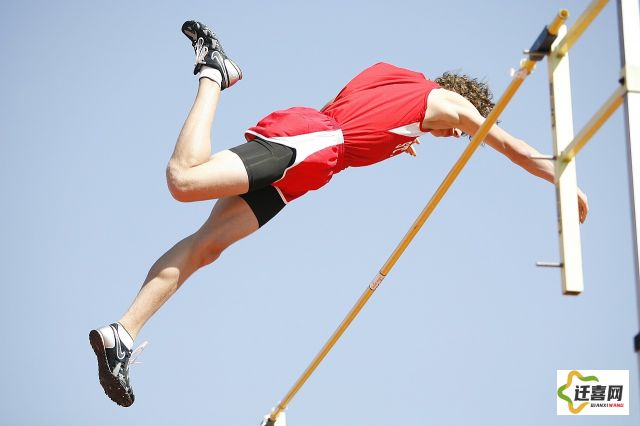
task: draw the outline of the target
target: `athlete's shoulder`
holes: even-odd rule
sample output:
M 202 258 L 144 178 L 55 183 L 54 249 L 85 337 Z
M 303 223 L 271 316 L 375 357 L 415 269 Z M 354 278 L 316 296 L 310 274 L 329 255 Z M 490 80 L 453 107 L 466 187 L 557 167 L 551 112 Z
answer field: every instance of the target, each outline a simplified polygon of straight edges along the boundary
M 430 92 L 427 103 L 428 107 L 424 118 L 423 125 L 428 128 L 459 127 L 461 119 L 468 116 L 473 112 L 477 113 L 477 111 L 467 99 L 455 92 L 440 87 Z

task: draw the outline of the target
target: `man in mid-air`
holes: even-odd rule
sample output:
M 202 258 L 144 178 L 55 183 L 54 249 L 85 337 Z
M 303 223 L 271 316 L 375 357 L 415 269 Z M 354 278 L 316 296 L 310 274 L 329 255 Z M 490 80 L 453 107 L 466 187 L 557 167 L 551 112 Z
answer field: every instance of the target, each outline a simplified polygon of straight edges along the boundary
M 218 199 L 210 215 L 198 231 L 180 241 L 155 262 L 130 307 L 116 323 L 90 331 L 90 343 L 97 357 L 100 382 L 106 394 L 119 405 L 129 406 L 135 401 L 128 374 L 134 340 L 146 322 L 196 270 L 215 261 L 227 247 L 262 227 L 289 203 L 311 190 L 319 189 L 345 168 L 367 166 L 404 153 L 415 156 L 414 146 L 419 136 L 428 133 L 437 137 L 474 135 L 494 105 L 486 85 L 470 77 L 447 73 L 432 81 L 420 73 L 383 63 L 374 64 L 356 76 L 321 110 L 299 107 L 273 112 L 245 132 L 247 142 L 211 155 L 211 129 L 221 91 L 229 88 L 243 77 L 240 67 L 227 56 L 215 34 L 200 22 L 186 21 L 181 30 L 189 38 L 196 53 L 194 73 L 198 76 L 199 85 L 194 104 L 183 126 L 167 168 L 167 181 L 170 192 L 176 200 L 184 202 Z M 553 183 L 554 169 L 551 161 L 538 159 L 540 153 L 494 124 L 484 142 L 530 173 Z M 588 212 L 587 197 L 578 190 L 579 219 L 583 223 Z

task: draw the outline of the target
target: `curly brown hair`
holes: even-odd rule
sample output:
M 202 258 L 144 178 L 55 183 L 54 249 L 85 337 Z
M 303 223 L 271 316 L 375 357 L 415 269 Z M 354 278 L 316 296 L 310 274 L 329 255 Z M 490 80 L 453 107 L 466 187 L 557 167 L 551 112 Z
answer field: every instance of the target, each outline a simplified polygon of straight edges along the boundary
M 493 96 L 491 91 L 486 83 L 477 79 L 464 74 L 458 74 L 447 71 L 433 81 L 445 89 L 455 92 L 464 97 L 471 102 L 481 115 L 486 118 L 493 108 L 495 104 L 492 100 Z

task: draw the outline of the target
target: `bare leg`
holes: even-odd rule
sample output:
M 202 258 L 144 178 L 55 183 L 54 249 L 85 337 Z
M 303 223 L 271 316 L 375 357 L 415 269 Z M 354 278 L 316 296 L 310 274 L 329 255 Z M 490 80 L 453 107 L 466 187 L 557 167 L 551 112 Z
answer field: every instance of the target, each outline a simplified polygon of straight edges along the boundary
M 211 156 L 211 130 L 220 96 L 220 87 L 214 81 L 204 78 L 199 80 L 198 92 L 191 110 L 183 126 L 167 168 L 168 185 L 175 198 L 181 201 L 191 201 L 220 198 L 215 205 L 209 218 L 197 232 L 180 241 L 156 261 L 150 270 L 141 289 L 128 310 L 119 321 L 134 339 L 149 318 L 173 295 L 186 279 L 198 269 L 216 260 L 222 251 L 233 243 L 258 229 L 258 223 L 253 213 L 245 201 L 235 195 L 248 192 L 249 187 L 247 173 L 241 159 L 231 151 L 223 151 Z
M 244 200 L 236 196 L 221 199 L 216 203 L 210 216 L 200 229 L 195 233 L 179 242 L 161 257 L 151 268 L 141 289 L 128 310 L 119 321 L 131 335 L 135 339 L 140 330 L 153 314 L 171 297 L 190 275 L 200 268 L 216 260 L 224 249 L 258 229 L 258 223 L 253 213 Z
M 211 129 L 220 96 L 220 87 L 210 79 L 202 78 L 199 82 L 198 92 L 191 110 L 184 124 L 177 141 L 176 146 L 167 168 L 167 181 L 172 195 L 180 201 L 193 201 L 218 198 L 245 193 L 250 189 L 245 168 L 240 158 L 231 151 L 226 150 L 211 156 Z

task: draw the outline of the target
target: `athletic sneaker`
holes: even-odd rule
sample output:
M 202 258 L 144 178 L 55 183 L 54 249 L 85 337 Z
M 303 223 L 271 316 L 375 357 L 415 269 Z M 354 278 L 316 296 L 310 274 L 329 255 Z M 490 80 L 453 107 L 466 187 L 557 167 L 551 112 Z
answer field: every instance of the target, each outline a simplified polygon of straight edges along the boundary
M 131 348 L 133 340 L 126 330 L 118 322 L 110 325 L 91 331 L 89 335 L 90 343 L 97 357 L 99 380 L 107 396 L 112 400 L 118 404 L 125 407 L 131 406 L 135 399 L 132 388 L 129 381 L 129 367 L 132 362 L 131 357 L 132 353 Z
M 242 72 L 239 66 L 235 62 L 228 58 L 217 37 L 210 29 L 200 22 L 194 21 L 186 21 L 182 26 L 182 31 L 191 42 L 196 54 L 195 66 L 193 73 L 198 74 L 203 66 L 207 66 L 218 70 L 222 75 L 221 89 L 223 90 L 230 87 L 238 81 L 242 79 Z

